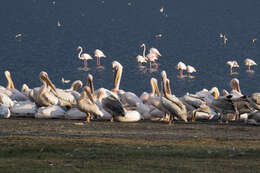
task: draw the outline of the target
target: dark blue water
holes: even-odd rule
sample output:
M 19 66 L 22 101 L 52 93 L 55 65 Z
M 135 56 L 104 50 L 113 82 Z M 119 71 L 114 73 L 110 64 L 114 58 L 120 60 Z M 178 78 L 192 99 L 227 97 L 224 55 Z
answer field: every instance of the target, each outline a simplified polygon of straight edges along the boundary
M 18 90 L 24 82 L 31 87 L 40 86 L 39 75 L 40 71 L 46 71 L 57 87 L 63 88 L 70 87 L 61 83 L 61 77 L 72 80 L 81 79 L 85 84 L 88 72 L 93 74 L 96 88 L 103 87 L 110 89 L 112 88 L 113 75 L 111 61 L 118 60 L 124 67 L 120 88 L 132 91 L 139 95 L 144 91 L 150 91 L 149 79 L 155 77 L 160 80 L 160 71 L 166 70 L 174 93 L 179 96 L 189 92 L 193 93 L 204 88 L 209 88 L 216 86 L 220 89 L 229 89 L 229 80 L 236 76 L 240 81 L 242 91 L 247 94 L 260 90 L 259 80 L 260 76 L 260 66 L 253 67 L 255 74 L 247 73 L 243 62 L 245 58 L 250 57 L 260 64 L 260 0 L 247 1 L 225 0 L 212 1 L 146 0 L 103 0 L 56 0 L 54 5 L 53 0 L 8 0 L 1 2 L 0 11 L 0 38 L 1 42 L 0 47 L 0 85 L 6 85 L 4 71 L 9 69 Z M 155 47 L 160 51 L 163 56 L 159 58 L 159 72 L 147 73 L 142 72 L 137 68 L 136 55 L 142 54 L 141 43 L 145 43 L 148 48 Z M 77 70 L 83 66 L 83 62 L 77 58 L 78 51 L 75 50 L 80 44 L 85 51 L 93 56 L 93 52 L 97 48 L 101 49 L 107 55 L 106 59 L 100 61 L 105 68 L 102 72 L 95 69 L 96 60 L 89 61 L 90 71 Z M 177 79 L 178 72 L 175 67 L 179 61 L 192 65 L 198 70 L 195 79 Z M 227 60 L 237 60 L 240 66 L 237 75 L 230 76 L 226 64 Z M 228 44 L 224 45 L 219 33 L 225 34 L 228 38 Z M 259 38 L 254 45 L 251 40 L 254 38 Z M 155 38 L 156 34 L 162 34 L 162 38 Z M 160 7 L 164 7 L 164 13 L 160 12 Z M 21 32 L 21 37 L 14 37 Z M 61 27 L 56 26 L 59 20 Z

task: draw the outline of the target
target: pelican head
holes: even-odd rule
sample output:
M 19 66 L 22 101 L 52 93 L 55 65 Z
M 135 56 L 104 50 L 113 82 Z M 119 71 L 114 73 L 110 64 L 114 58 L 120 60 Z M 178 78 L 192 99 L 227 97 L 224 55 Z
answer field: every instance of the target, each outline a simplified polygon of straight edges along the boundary
M 158 86 L 157 79 L 153 78 L 152 77 L 150 82 L 151 82 L 152 89 L 152 93 L 156 92 L 154 93 L 158 96 L 160 96 L 160 94 Z
M 240 93 L 241 93 L 239 82 L 239 80 L 237 78 L 233 78 L 230 82 L 230 87 L 234 90 Z
M 5 73 L 5 76 L 8 82 L 8 84 L 6 88 L 10 89 L 14 89 L 14 87 L 15 89 L 14 84 L 12 80 L 10 72 L 6 70 L 4 73 Z
M 56 92 L 56 88 L 49 78 L 47 73 L 43 71 L 40 73 L 40 80 L 41 80 L 47 83 L 51 88 L 54 92 Z
M 21 92 L 24 92 L 29 90 L 29 89 L 28 85 L 24 84 L 23 83 L 21 90 Z
M 220 94 L 218 88 L 217 87 L 213 87 L 209 92 L 214 94 L 214 99 L 218 99 Z
M 112 64 L 112 68 L 115 69 L 114 84 L 114 90 L 119 90 L 119 87 L 122 73 L 123 67 L 118 61 L 113 61 Z
M 91 74 L 88 74 L 88 78 L 87 85 L 90 87 L 92 95 L 94 95 L 94 90 L 93 77 Z
M 81 80 L 77 80 L 72 83 L 72 87 L 74 91 L 78 91 L 79 89 L 83 87 L 83 84 Z
M 100 101 L 106 96 L 106 92 L 104 88 L 100 88 L 97 93 L 97 99 Z
M 166 80 L 167 79 L 167 75 L 165 70 L 164 69 L 161 73 L 161 76 L 163 80 Z
M 84 87 L 84 91 L 85 91 L 88 97 L 92 103 L 93 105 L 95 102 L 93 96 L 91 93 L 91 88 L 89 86 L 85 86 L 87 87 Z

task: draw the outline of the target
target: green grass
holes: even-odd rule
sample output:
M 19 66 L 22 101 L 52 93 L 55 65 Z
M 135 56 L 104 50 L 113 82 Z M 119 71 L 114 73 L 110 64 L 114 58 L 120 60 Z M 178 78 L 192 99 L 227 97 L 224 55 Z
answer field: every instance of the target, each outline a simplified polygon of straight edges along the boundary
M 212 139 L 196 139 L 198 138 L 183 140 L 149 140 L 135 139 L 113 138 L 102 138 L 94 137 L 81 139 L 75 138 L 60 138 L 38 137 L 9 137 L 0 139 L 0 172 L 39 172 L 117 172 L 230 172 L 258 172 L 260 169 L 260 141 L 249 140 L 239 141 L 227 141 Z

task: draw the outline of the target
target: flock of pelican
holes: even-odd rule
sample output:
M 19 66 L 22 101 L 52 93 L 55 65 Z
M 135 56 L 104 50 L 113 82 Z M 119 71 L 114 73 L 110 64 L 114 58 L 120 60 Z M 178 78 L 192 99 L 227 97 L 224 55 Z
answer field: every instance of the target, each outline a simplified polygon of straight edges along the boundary
M 120 87 L 120 83 L 123 71 L 123 66 L 117 61 L 112 61 L 112 67 L 114 70 L 114 84 L 112 89 L 100 88 L 95 90 L 93 76 L 89 73 L 88 79 L 85 85 L 79 80 L 74 81 L 69 89 L 64 89 L 56 88 L 47 73 L 43 71 L 39 74 L 39 78 L 43 85 L 32 89 L 31 89 L 24 83 L 20 92 L 15 87 L 9 71 L 5 71 L 5 76 L 7 80 L 7 87 L 0 86 L 0 114 L 1 118 L 20 117 L 49 118 L 80 119 L 89 123 L 92 120 L 106 120 L 124 122 L 135 122 L 143 120 L 164 121 L 172 124 L 176 121 L 192 122 L 201 120 L 208 121 L 218 121 L 222 122 L 237 121 L 243 121 L 250 124 L 260 124 L 260 93 L 253 93 L 248 96 L 243 95 L 239 85 L 239 79 L 233 78 L 230 82 L 231 91 L 223 90 L 222 96 L 216 86 L 209 90 L 204 89 L 193 94 L 188 93 L 181 97 L 176 97 L 171 89 L 170 81 L 165 71 L 161 71 L 160 91 L 158 86 L 158 82 L 156 78 L 151 78 L 150 82 L 151 88 L 151 92 L 143 92 L 139 98 L 134 92 L 122 90 Z

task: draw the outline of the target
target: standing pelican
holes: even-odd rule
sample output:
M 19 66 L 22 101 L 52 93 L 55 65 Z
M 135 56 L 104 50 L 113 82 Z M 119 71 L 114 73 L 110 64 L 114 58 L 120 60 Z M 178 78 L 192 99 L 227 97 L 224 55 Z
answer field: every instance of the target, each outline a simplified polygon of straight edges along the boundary
M 43 84 L 42 86 L 37 93 L 36 100 L 34 100 L 36 104 L 38 107 L 45 106 L 55 105 L 58 104 L 59 101 L 57 97 L 47 89 L 47 83 L 55 92 L 56 90 L 54 86 L 50 80 L 47 73 L 43 71 L 40 74 L 40 79 Z
M 244 62 L 247 67 L 248 65 L 248 69 L 247 72 L 253 72 L 255 71 L 251 70 L 251 66 L 256 65 L 257 65 L 255 61 L 251 59 L 247 58 L 247 60 L 246 58 Z
M 227 61 L 226 65 L 227 64 L 229 66 L 230 70 L 230 75 L 234 74 L 233 73 L 232 68 L 235 67 L 233 68 L 238 68 L 239 66 L 237 62 L 238 61 L 233 60 L 235 61 Z
M 160 97 L 162 105 L 164 106 L 164 108 L 168 110 L 170 114 L 169 123 L 169 124 L 173 124 L 172 123 L 174 119 L 174 116 L 177 116 L 186 122 L 187 122 L 187 111 L 185 105 L 175 96 L 171 94 L 169 94 L 170 90 L 169 86 L 167 85 L 167 81 L 166 72 L 164 71 L 161 73 L 162 77 L 162 90 L 163 94 L 161 94 L 161 97 Z
M 84 61 L 84 69 L 85 69 L 89 68 L 87 66 L 87 61 L 93 59 L 90 55 L 86 53 L 82 53 L 83 49 L 81 46 L 78 46 L 77 50 L 81 50 L 80 51 L 78 55 L 78 57 L 79 59 Z
M 193 66 L 187 65 L 186 69 L 188 74 L 189 79 L 190 78 L 194 78 L 195 77 L 191 75 L 192 73 L 197 72 L 195 68 Z
M 106 57 L 102 51 L 98 49 L 96 49 L 94 53 L 94 54 L 97 59 L 97 66 L 101 66 L 100 62 L 100 58 L 103 57 L 105 58 Z
M 103 115 L 103 114 L 95 103 L 93 96 L 91 93 L 91 90 L 87 85 L 83 90 L 81 94 L 81 96 L 77 101 L 77 106 L 79 110 L 85 113 L 86 113 L 86 122 L 90 123 L 91 115 L 92 114 L 102 117 Z
M 184 72 L 182 71 L 187 69 L 186 65 L 182 62 L 180 61 L 177 65 L 176 67 L 178 71 L 179 69 L 180 73 L 179 77 L 182 78 L 184 77 L 183 73 Z

